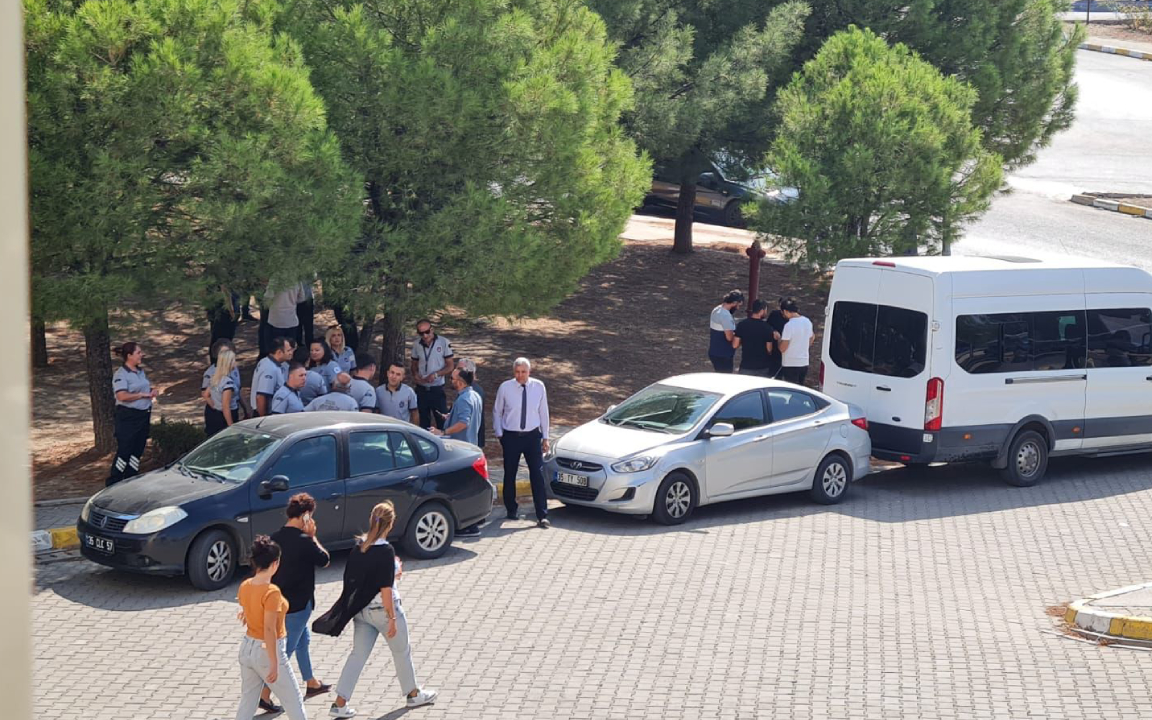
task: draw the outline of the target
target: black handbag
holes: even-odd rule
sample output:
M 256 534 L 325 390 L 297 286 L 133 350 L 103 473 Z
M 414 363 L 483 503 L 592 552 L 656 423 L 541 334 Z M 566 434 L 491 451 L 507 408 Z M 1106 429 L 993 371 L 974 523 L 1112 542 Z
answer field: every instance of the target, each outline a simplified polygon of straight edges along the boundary
M 313 633 L 338 637 L 347 623 L 344 612 L 345 608 L 344 598 L 342 596 L 329 610 L 314 620 L 311 627 Z

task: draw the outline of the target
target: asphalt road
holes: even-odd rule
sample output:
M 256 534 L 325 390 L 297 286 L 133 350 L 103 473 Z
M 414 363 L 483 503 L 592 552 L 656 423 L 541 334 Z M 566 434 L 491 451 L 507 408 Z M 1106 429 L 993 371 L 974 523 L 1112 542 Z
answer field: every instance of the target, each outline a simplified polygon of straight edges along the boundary
M 1152 144 L 1147 133 L 1152 126 L 1152 63 L 1088 51 L 1079 51 L 1076 70 L 1080 96 L 1075 124 L 1040 153 L 1037 161 L 1008 177 L 1009 192 L 996 198 L 988 213 L 966 230 L 964 239 L 953 248 L 954 254 L 1073 254 L 1135 264 L 1152 271 L 1152 221 L 1071 204 L 1068 198 L 1076 192 L 1152 193 Z

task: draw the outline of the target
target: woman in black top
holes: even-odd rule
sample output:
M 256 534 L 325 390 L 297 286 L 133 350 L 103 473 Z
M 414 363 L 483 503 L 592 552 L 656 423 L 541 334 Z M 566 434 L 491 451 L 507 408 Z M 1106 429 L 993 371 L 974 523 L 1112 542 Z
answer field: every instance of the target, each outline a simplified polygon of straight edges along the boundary
M 310 644 L 309 620 L 314 608 L 315 568 L 329 565 L 330 556 L 315 537 L 316 525 L 312 517 L 316 507 L 315 499 L 307 493 L 297 493 L 290 498 L 286 511 L 288 522 L 271 537 L 282 549 L 281 563 L 273 579 L 289 603 L 288 613 L 285 620 L 286 637 L 286 653 L 289 658 L 295 652 L 298 665 L 306 684 L 305 698 L 329 692 L 331 686 L 318 681 L 313 674 L 309 650 Z
M 343 592 L 335 607 L 317 623 L 327 620 L 331 634 L 338 634 L 350 619 L 354 625 L 354 646 L 342 672 L 337 687 L 337 699 L 330 709 L 330 717 L 349 718 L 357 713 L 347 704 L 379 634 L 383 634 L 392 652 L 398 678 L 409 709 L 433 702 L 438 691 L 419 688 L 412 663 L 406 618 L 395 583 L 402 574 L 402 566 L 387 538 L 395 519 L 395 510 L 392 502 L 383 502 L 373 508 L 368 532 L 360 538 L 359 546 L 351 551 L 345 570 Z

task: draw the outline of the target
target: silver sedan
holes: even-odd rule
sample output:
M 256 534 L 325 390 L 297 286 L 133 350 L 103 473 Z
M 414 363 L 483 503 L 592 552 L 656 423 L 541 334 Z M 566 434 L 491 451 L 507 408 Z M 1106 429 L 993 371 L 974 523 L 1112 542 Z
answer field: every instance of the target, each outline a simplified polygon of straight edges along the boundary
M 851 483 L 869 473 L 871 448 L 864 411 L 813 390 L 776 380 L 738 375 L 700 373 L 672 377 L 647 387 L 598 418 L 571 431 L 554 444 L 544 462 L 552 496 L 566 503 L 597 507 L 616 512 L 647 515 L 664 524 L 683 523 L 697 506 L 750 497 L 807 490 L 818 503 L 839 503 Z

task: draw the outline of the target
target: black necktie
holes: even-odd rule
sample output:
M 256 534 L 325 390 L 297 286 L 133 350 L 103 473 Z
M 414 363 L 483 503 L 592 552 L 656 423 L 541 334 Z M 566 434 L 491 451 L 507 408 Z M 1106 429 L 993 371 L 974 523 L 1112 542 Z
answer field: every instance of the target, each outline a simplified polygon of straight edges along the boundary
M 522 399 L 521 406 L 520 429 L 522 431 L 526 429 L 527 400 L 526 389 L 527 387 L 525 383 L 522 387 Z

